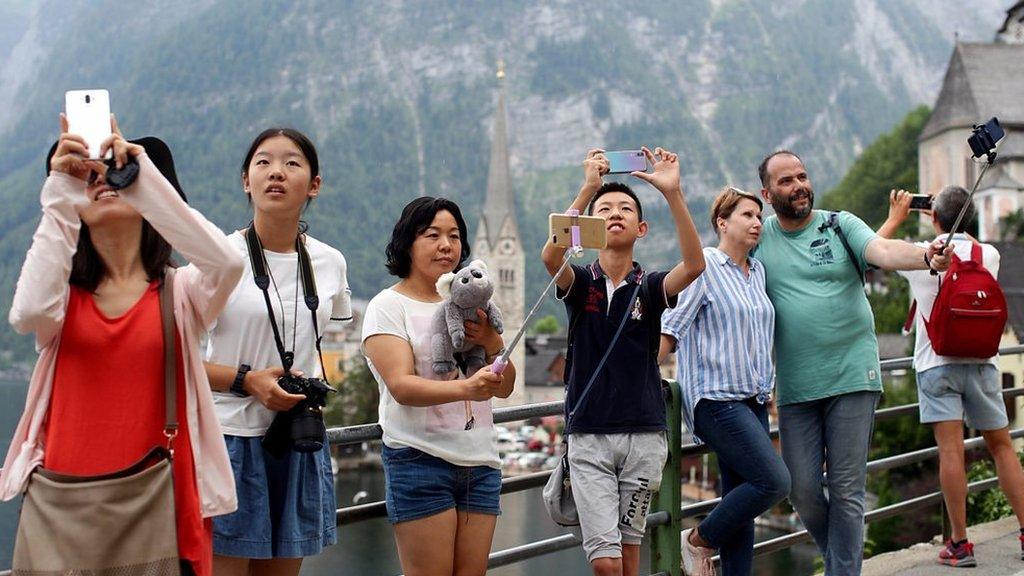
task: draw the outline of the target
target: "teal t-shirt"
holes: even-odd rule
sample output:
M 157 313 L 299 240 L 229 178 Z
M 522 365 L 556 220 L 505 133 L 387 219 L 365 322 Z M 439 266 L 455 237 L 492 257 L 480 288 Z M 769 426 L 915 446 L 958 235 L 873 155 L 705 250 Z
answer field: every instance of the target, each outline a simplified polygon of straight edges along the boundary
M 784 232 L 774 215 L 765 221 L 760 242 L 755 254 L 765 267 L 767 293 L 776 310 L 775 353 L 777 376 L 777 400 L 780 405 L 804 402 L 852 392 L 881 390 L 880 366 L 872 313 L 857 270 L 850 261 L 842 242 L 833 228 L 821 229 L 827 221 L 828 212 L 815 211 L 811 223 L 800 231 Z M 866 247 L 877 235 L 861 220 L 848 212 L 840 212 L 838 221 L 851 248 L 863 269 Z

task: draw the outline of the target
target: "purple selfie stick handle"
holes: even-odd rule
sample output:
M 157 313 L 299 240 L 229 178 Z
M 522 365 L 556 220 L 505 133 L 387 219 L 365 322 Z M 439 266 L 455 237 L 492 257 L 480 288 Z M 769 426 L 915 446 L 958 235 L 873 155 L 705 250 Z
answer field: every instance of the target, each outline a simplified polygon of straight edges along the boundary
M 507 366 L 507 359 L 502 355 L 495 359 L 491 366 L 491 372 L 495 374 L 501 374 Z
M 579 214 L 580 214 L 578 209 L 568 209 L 567 214 L 573 217 L 571 229 L 571 239 L 572 247 L 577 247 L 581 246 L 581 236 L 578 218 Z

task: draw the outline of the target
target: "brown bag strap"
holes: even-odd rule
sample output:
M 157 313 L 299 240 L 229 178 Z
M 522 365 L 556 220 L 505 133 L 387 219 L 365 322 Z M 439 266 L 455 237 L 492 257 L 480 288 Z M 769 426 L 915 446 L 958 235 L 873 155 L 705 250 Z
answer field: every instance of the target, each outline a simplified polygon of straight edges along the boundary
M 175 332 L 173 286 L 174 268 L 168 267 L 165 271 L 165 275 L 159 291 L 159 295 L 164 347 L 165 416 L 165 428 L 164 432 L 169 442 L 176 436 L 178 427 L 176 408 L 176 399 L 177 377 L 176 373 L 177 361 Z

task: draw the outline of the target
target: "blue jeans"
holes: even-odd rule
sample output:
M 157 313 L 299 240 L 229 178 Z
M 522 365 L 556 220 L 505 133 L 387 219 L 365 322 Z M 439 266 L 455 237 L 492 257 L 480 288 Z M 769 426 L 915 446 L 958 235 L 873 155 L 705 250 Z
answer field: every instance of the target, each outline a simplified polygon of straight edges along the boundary
M 383 444 L 382 455 L 385 477 L 386 508 L 389 520 L 392 524 L 425 518 L 454 508 L 460 511 L 500 516 L 501 471 L 487 466 L 459 466 L 411 447 L 391 448 Z
M 790 489 L 790 473 L 770 440 L 767 407 L 751 398 L 743 401 L 728 401 L 700 400 L 694 410 L 694 431 L 717 455 L 722 483 L 722 500 L 698 527 L 699 534 L 720 551 L 723 575 L 750 575 L 753 556 L 754 534 L 754 519 L 787 496 Z
M 825 573 L 829 576 L 860 575 L 863 552 L 864 529 L 866 466 L 879 392 L 863 391 L 779 407 L 779 422 L 783 457 L 791 473 L 792 485 L 790 500 L 824 557 Z M 823 481 L 823 465 L 827 471 L 827 480 Z

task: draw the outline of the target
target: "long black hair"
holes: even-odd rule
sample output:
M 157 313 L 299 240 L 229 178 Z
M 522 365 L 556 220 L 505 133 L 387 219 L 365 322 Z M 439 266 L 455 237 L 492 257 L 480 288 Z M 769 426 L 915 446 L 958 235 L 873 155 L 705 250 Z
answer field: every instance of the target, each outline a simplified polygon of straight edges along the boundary
M 106 269 L 92 241 L 88 226 L 82 222 L 76 251 L 72 260 L 72 268 L 69 283 L 94 293 L 106 273 Z M 141 259 L 149 281 L 163 278 L 166 266 L 177 267 L 172 258 L 172 247 L 152 226 L 149 222 L 143 219 L 140 246 Z
M 447 198 L 436 198 L 427 196 L 415 199 L 406 205 L 399 219 L 396 223 L 385 251 L 387 269 L 392 275 L 402 278 L 407 278 L 411 270 L 411 249 L 416 238 L 426 230 L 433 221 L 437 213 L 443 210 L 448 211 L 455 218 L 460 234 L 461 253 L 456 268 L 460 267 L 470 257 L 470 248 L 466 223 L 457 204 Z

